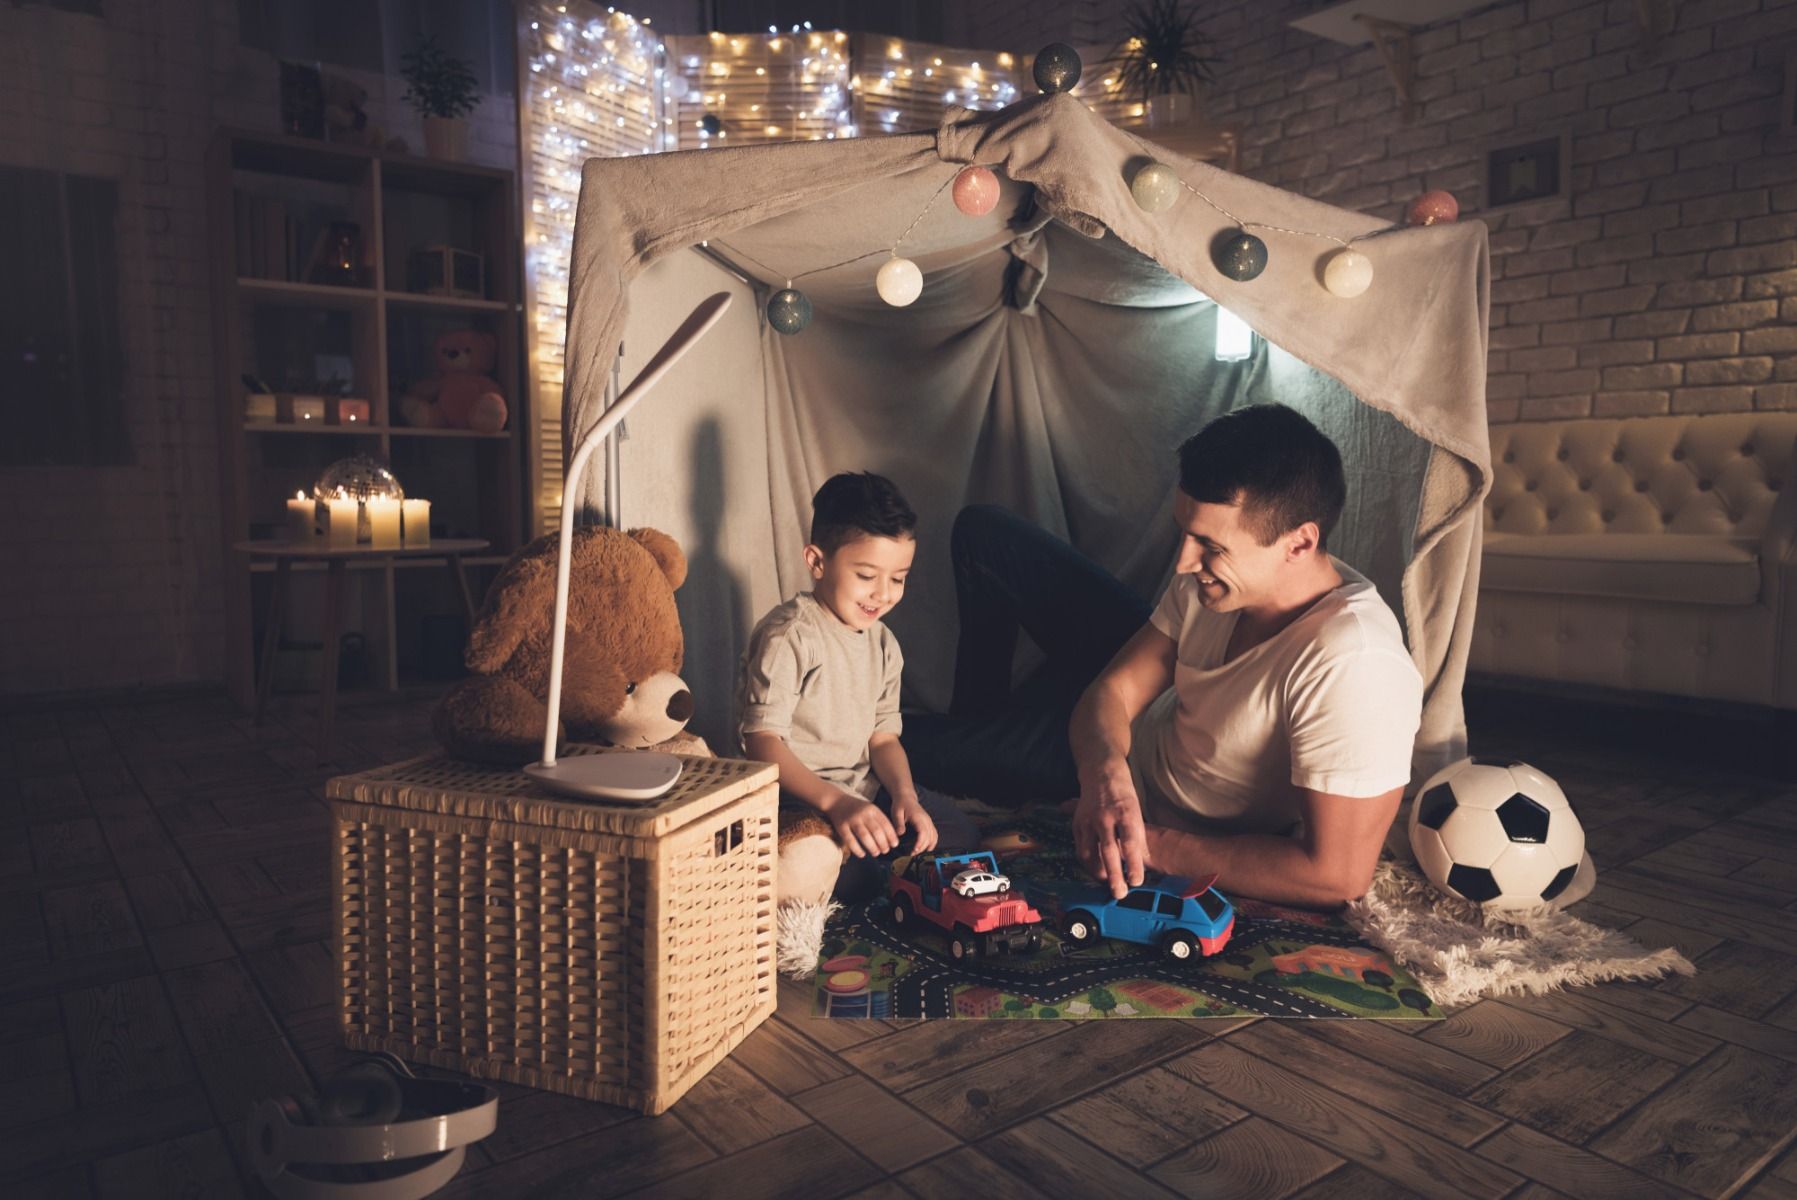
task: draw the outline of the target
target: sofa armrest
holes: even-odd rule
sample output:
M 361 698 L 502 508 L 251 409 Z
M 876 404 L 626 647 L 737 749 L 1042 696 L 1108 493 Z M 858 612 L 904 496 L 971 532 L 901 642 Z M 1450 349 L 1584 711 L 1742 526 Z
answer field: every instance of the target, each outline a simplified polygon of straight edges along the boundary
M 1768 517 L 1760 548 L 1763 580 L 1762 595 L 1773 616 L 1775 707 L 1787 710 L 1797 709 L 1797 477 L 1797 441 L 1793 448 L 1777 498 Z
M 1789 477 L 1797 471 L 1797 441 L 1793 442 L 1792 456 L 1787 463 L 1786 478 L 1780 481 L 1781 487 L 1767 520 L 1760 548 L 1762 560 L 1770 570 L 1781 564 L 1797 564 L 1797 478 Z

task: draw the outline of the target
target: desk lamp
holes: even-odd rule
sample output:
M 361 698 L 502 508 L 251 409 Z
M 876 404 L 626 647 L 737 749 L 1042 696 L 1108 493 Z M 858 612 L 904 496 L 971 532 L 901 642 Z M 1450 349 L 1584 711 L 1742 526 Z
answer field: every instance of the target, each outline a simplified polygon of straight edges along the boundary
M 524 767 L 525 774 L 548 789 L 578 798 L 644 802 L 664 794 L 679 779 L 681 761 L 672 754 L 638 751 L 575 756 L 558 761 L 556 740 L 562 684 L 572 540 L 581 478 L 590 457 L 634 405 L 724 313 L 732 297 L 719 292 L 702 301 L 581 440 L 569 463 L 564 482 L 556 582 L 551 665 L 542 761 Z

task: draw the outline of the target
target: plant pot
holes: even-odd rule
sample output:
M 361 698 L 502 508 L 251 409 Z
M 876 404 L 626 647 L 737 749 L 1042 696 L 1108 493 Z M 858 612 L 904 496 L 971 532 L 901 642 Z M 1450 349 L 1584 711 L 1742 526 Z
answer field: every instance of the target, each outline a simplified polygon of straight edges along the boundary
M 426 116 L 423 120 L 423 133 L 426 152 L 429 157 L 453 161 L 464 161 L 467 154 L 468 128 L 465 118 L 449 118 Z
M 1173 92 L 1150 96 L 1146 103 L 1147 126 L 1151 129 L 1169 128 L 1190 123 L 1196 114 L 1196 99 L 1188 93 Z

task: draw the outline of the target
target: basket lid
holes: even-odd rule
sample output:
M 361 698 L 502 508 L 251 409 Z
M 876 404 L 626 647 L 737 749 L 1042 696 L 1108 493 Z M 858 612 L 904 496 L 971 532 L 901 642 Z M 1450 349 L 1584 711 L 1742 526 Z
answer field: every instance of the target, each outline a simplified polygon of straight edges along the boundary
M 479 819 L 645 838 L 659 837 L 684 826 L 757 789 L 777 782 L 778 770 L 771 764 L 735 759 L 679 755 L 683 767 L 679 781 L 663 797 L 647 803 L 611 804 L 573 799 L 546 790 L 519 769 L 466 762 L 438 753 L 331 779 L 325 788 L 328 799 Z M 612 747 L 576 744 L 563 746 L 562 757 L 614 752 Z

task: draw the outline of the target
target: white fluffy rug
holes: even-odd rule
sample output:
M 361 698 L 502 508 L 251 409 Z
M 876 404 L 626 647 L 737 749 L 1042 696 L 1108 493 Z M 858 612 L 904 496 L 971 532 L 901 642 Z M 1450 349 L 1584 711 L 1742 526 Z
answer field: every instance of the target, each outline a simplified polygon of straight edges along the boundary
M 788 900 L 778 906 L 776 915 L 777 971 L 794 979 L 808 978 L 814 974 L 820 959 L 826 920 L 842 907 L 834 901 L 819 903 L 810 901 Z
M 1549 907 L 1488 913 L 1471 903 L 1444 895 L 1411 867 L 1388 860 L 1381 863 L 1367 895 L 1347 908 L 1344 915 L 1368 942 L 1384 950 L 1413 973 L 1435 1002 L 1450 1009 L 1486 997 L 1520 993 L 1541 994 L 1570 985 L 1657 978 L 1669 973 L 1693 975 L 1695 968 L 1674 949 L 1648 950 L 1621 932 L 1610 931 Z

